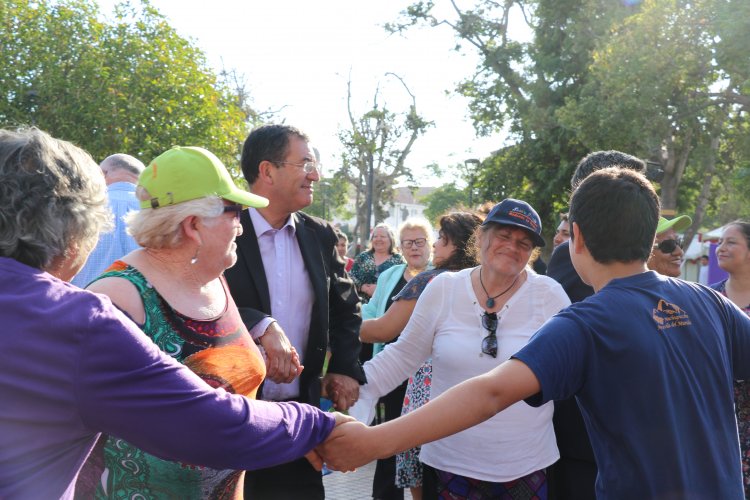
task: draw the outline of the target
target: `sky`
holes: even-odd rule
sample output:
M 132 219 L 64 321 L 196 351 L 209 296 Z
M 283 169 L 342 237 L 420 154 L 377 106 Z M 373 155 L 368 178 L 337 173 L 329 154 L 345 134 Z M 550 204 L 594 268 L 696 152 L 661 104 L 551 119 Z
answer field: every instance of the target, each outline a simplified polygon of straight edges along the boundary
M 391 111 L 406 111 L 411 101 L 402 84 L 387 72 L 398 74 L 416 97 L 417 112 L 435 125 L 417 140 L 407 161 L 420 186 L 437 186 L 455 179 L 456 175 L 448 169 L 441 179 L 434 176 L 424 167 L 433 163 L 446 167 L 462 164 L 467 158 L 482 158 L 505 144 L 502 133 L 478 139 L 468 116 L 468 100 L 451 92 L 457 83 L 475 72 L 479 58 L 470 48 L 459 53 L 453 50 L 456 41 L 450 28 L 412 28 L 403 35 L 391 35 L 382 26 L 398 19 L 399 13 L 412 2 L 405 0 L 328 0 L 324 1 L 284 0 L 215 0 L 211 2 L 191 0 L 151 0 L 152 5 L 164 15 L 181 36 L 189 39 L 205 53 L 211 67 L 235 70 L 244 77 L 256 109 L 278 110 L 277 120 L 298 127 L 310 136 L 312 144 L 320 150 L 325 176 L 336 170 L 341 149 L 337 136 L 338 131 L 349 124 L 346 103 L 347 81 L 351 73 L 353 111 L 356 117 L 371 108 L 375 91 L 379 88 L 379 102 L 386 104 Z M 98 0 L 105 17 L 111 13 L 114 0 Z M 449 8 L 448 0 L 438 0 L 440 7 Z

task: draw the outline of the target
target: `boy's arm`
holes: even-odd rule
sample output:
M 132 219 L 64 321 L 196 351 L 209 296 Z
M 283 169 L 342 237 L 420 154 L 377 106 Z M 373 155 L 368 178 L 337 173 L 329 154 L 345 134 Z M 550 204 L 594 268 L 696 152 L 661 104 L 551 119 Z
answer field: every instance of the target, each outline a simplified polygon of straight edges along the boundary
M 424 406 L 409 414 L 381 425 L 369 427 L 359 423 L 348 423 L 338 426 L 318 449 L 329 467 L 338 470 L 350 470 L 368 463 L 375 459 L 391 456 L 400 451 L 454 434 L 486 420 L 511 405 L 541 391 L 539 381 L 527 365 L 516 359 L 510 359 L 488 373 L 470 379 L 450 389 Z

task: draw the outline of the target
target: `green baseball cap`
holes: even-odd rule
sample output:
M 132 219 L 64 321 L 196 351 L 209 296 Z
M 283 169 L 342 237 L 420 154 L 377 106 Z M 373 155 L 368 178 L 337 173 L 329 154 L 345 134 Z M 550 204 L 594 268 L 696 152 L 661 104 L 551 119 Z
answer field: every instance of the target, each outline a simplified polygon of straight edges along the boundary
M 668 230 L 672 228 L 678 233 L 685 230 L 692 224 L 692 220 L 689 216 L 685 215 L 681 215 L 673 219 L 669 220 L 660 216 L 656 231 L 656 234 L 658 234 Z
M 156 157 L 139 176 L 138 185 L 143 187 L 151 198 L 140 203 L 141 208 L 157 208 L 211 196 L 216 196 L 245 206 L 260 208 L 268 206 L 269 202 L 266 198 L 244 191 L 236 186 L 222 162 L 211 151 L 198 147 L 184 147 L 176 146 Z

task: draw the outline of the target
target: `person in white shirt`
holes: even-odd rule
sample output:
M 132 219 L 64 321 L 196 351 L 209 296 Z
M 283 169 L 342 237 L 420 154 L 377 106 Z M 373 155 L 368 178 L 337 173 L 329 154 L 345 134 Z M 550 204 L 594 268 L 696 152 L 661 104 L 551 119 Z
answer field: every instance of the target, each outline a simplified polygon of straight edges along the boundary
M 539 217 L 532 207 L 523 201 L 507 199 L 494 207 L 478 231 L 477 242 L 482 264 L 474 268 L 440 274 L 425 288 L 407 325 L 396 342 L 387 346 L 384 351 L 364 365 L 368 383 L 360 389 L 360 406 L 391 390 L 412 374 L 430 356 L 433 363 L 431 396 L 435 397 L 465 380 L 492 370 L 525 345 L 532 334 L 549 318 L 571 303 L 560 285 L 550 278 L 535 273 L 526 266 L 533 250 L 544 245 Z M 480 424 L 454 435 L 423 445 L 420 458 L 425 466 L 424 483 L 424 499 L 458 495 L 467 498 L 495 498 L 524 491 L 518 498 L 547 498 L 545 469 L 559 458 L 552 423 L 552 403 L 534 409 L 522 402 Z

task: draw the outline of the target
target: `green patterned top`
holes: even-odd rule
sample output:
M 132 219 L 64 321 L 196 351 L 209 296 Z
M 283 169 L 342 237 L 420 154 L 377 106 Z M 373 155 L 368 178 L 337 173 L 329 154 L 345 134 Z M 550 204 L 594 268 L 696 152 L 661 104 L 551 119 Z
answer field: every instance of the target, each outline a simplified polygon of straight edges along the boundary
M 137 289 L 143 301 L 145 312 L 145 322 L 141 327 L 160 349 L 187 366 L 213 387 L 221 387 L 228 391 L 254 397 L 265 375 L 265 364 L 261 354 L 246 329 L 222 277 L 222 282 L 227 298 L 227 307 L 218 317 L 207 320 L 198 320 L 187 317 L 172 308 L 137 269 L 118 260 L 98 278 L 119 277 L 130 281 Z M 124 499 L 149 498 L 212 499 L 241 498 L 243 471 L 220 470 L 163 460 L 147 453 L 118 438 L 108 437 L 102 439 L 88 460 L 77 488 L 77 497 L 92 497 L 85 492 L 96 487 L 95 497 Z M 187 442 L 192 436 L 185 436 Z

